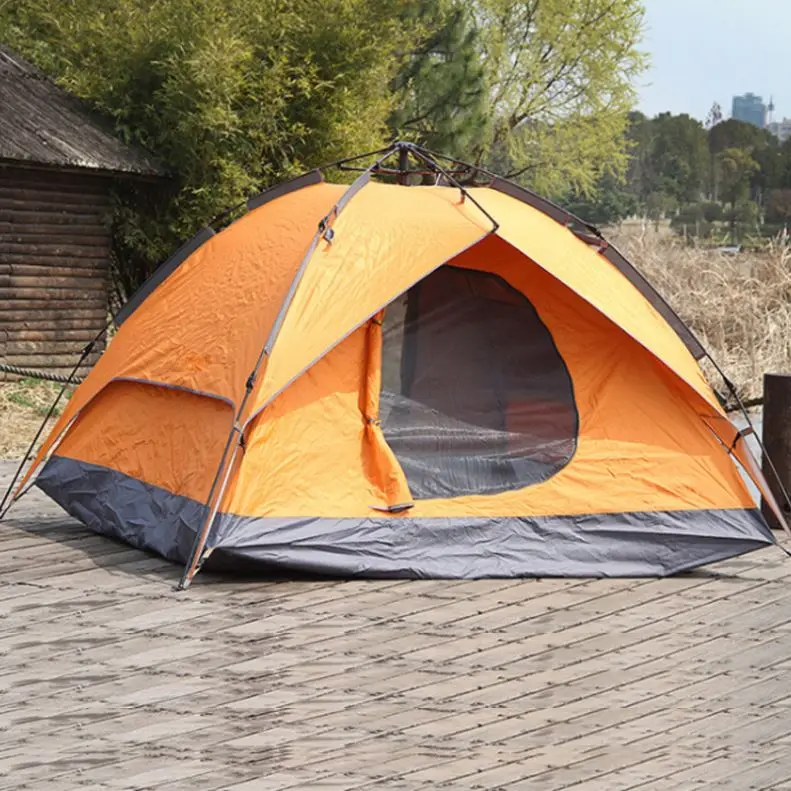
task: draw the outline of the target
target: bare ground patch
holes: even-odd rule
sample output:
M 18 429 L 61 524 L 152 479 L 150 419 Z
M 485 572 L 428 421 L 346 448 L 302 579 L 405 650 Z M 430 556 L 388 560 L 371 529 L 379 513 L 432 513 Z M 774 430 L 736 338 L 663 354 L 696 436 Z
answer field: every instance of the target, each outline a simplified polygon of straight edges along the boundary
M 61 386 L 57 384 L 27 379 L 15 382 L 0 383 L 0 458 L 19 458 L 24 454 L 46 415 Z M 61 408 L 66 402 L 67 391 L 60 403 Z M 61 412 L 58 408 L 56 415 Z

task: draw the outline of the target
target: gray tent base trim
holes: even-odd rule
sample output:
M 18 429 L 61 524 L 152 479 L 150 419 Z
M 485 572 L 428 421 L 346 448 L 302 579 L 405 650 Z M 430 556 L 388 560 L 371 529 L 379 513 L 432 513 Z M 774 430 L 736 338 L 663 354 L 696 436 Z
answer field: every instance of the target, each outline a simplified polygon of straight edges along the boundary
M 184 564 L 190 552 L 196 531 L 205 515 L 205 505 L 188 498 L 174 495 L 159 487 L 147 484 L 117 471 L 97 465 L 53 455 L 46 464 L 36 480 L 36 485 L 62 507 L 65 511 L 94 532 L 125 542 L 136 548 L 158 554 L 176 563 Z
M 452 579 L 539 577 L 651 577 L 672 575 L 750 552 L 776 542 L 757 508 L 661 512 L 646 512 L 569 516 L 417 519 L 408 515 L 364 518 L 258 518 L 219 514 L 207 544 L 227 557 L 239 557 L 282 570 L 342 577 Z M 68 512 L 92 530 L 185 564 L 206 506 L 104 467 L 53 455 L 38 478 L 37 485 Z

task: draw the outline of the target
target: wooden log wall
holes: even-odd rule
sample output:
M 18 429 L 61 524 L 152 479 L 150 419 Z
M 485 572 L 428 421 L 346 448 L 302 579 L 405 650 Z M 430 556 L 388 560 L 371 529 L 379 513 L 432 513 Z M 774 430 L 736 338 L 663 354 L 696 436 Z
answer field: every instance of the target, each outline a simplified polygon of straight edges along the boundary
M 0 166 L 0 361 L 13 365 L 67 374 L 77 361 L 85 345 L 101 330 L 107 319 L 110 234 L 107 222 L 109 210 L 108 179 L 99 176 Z M 87 363 L 92 366 L 104 347 L 99 347 Z M 0 372 L 0 381 L 15 378 Z

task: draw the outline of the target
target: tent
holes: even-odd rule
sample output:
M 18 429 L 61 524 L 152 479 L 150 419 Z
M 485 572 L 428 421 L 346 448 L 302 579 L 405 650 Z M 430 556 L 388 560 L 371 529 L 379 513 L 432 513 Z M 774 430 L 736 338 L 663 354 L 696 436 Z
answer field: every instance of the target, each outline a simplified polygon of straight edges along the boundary
M 631 264 L 593 228 L 519 185 L 410 144 L 398 143 L 381 152 L 335 164 L 360 172 L 351 185 L 328 183 L 318 170 L 251 198 L 242 216 L 217 233 L 206 228 L 163 264 L 117 316 L 118 331 L 101 359 L 71 399 L 22 482 L 22 491 L 33 482 L 89 528 L 186 565 L 183 586 L 213 553 L 230 560 L 244 558 L 291 570 L 350 576 L 448 578 L 539 576 L 636 576 L 672 574 L 773 544 L 774 538 L 739 474 L 742 466 L 767 496 L 765 482 L 700 366 L 706 350 Z

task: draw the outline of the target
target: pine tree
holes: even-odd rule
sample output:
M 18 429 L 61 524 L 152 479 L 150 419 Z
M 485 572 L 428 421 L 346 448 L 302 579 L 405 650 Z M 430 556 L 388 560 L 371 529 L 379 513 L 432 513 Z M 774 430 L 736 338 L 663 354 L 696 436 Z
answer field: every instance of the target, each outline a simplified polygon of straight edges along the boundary
M 390 118 L 390 125 L 395 137 L 413 140 L 438 151 L 462 156 L 486 144 L 490 131 L 490 110 L 486 88 L 486 73 L 481 60 L 478 36 L 468 4 L 438 0 L 425 0 L 412 12 L 434 31 L 408 58 L 394 81 L 393 88 L 397 98 L 397 106 Z

